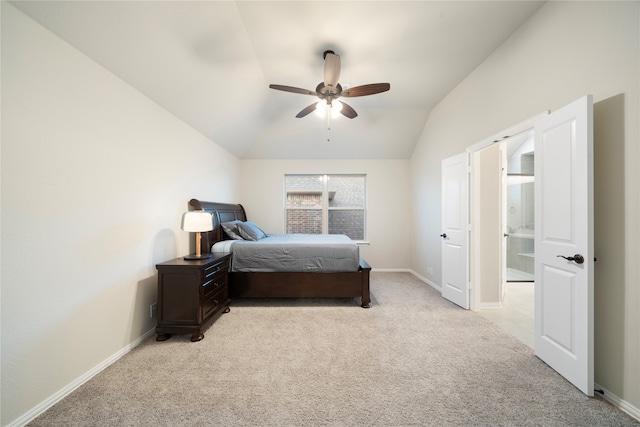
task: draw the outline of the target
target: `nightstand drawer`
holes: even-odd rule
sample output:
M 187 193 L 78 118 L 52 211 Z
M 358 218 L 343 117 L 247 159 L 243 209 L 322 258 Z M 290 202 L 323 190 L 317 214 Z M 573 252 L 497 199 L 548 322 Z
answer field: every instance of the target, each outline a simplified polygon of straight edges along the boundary
M 202 311 L 203 319 L 206 319 L 208 316 L 217 311 L 220 306 L 227 303 L 228 295 L 228 290 L 225 285 L 219 292 L 213 294 L 208 298 L 203 301 L 202 307 Z
M 218 263 L 210 265 L 203 269 L 203 282 L 210 281 L 213 276 L 225 274 L 228 272 L 228 259 L 224 259 L 224 260 Z
M 227 288 L 227 280 L 228 276 L 225 274 L 217 274 L 210 279 L 201 286 L 201 294 L 204 301 L 210 299 L 214 294 L 218 292 L 223 288 Z

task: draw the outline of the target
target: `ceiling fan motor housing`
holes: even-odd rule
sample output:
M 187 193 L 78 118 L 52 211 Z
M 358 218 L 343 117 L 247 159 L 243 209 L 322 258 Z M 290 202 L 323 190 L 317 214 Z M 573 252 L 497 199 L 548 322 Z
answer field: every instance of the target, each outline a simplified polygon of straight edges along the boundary
M 315 92 L 316 91 L 318 98 L 326 100 L 329 105 L 331 100 L 336 99 L 341 96 L 342 90 L 342 86 L 339 84 L 336 85 L 336 87 L 329 86 L 325 86 L 324 82 L 320 82 L 316 88 Z

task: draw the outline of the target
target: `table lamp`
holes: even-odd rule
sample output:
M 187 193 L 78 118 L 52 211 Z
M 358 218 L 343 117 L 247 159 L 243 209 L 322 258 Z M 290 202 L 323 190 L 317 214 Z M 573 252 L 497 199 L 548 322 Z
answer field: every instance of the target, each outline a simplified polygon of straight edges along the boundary
M 199 260 L 213 257 L 210 253 L 201 254 L 201 232 L 213 230 L 212 216 L 210 213 L 200 210 L 195 211 L 188 211 L 183 214 L 181 227 L 184 231 L 196 233 L 196 242 L 195 246 L 196 250 L 195 254 L 191 254 L 184 257 L 185 260 Z

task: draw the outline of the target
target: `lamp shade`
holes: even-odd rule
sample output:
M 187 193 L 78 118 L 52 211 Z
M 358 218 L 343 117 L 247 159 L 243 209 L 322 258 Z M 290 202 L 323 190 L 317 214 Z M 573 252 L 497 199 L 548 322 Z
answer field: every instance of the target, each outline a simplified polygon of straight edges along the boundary
M 191 232 L 200 232 L 209 231 L 213 229 L 212 215 L 210 213 L 203 211 L 188 211 L 183 214 L 182 219 L 181 227 L 184 231 Z

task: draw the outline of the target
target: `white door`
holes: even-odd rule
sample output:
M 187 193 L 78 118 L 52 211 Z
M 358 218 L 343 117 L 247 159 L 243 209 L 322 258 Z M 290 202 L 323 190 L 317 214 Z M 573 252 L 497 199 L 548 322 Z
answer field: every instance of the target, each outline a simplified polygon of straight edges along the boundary
M 500 197 L 500 227 L 502 235 L 501 240 L 500 265 L 500 304 L 504 300 L 507 289 L 507 239 L 509 235 L 507 216 L 508 203 L 507 202 L 507 190 L 508 186 L 507 179 L 507 170 L 508 166 L 507 157 L 507 142 L 503 141 L 500 145 L 499 149 L 500 157 L 500 173 L 501 179 L 499 199 Z
M 469 309 L 468 264 L 468 169 L 468 153 L 462 154 L 442 160 L 442 296 L 465 309 Z
M 539 120 L 534 126 L 535 136 L 535 333 L 534 347 L 536 355 L 586 394 L 593 397 L 593 280 L 594 270 L 593 223 L 593 118 L 592 97 L 589 95 Z

